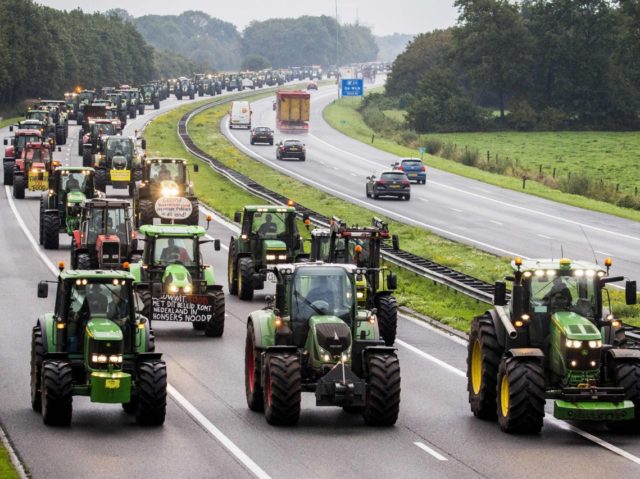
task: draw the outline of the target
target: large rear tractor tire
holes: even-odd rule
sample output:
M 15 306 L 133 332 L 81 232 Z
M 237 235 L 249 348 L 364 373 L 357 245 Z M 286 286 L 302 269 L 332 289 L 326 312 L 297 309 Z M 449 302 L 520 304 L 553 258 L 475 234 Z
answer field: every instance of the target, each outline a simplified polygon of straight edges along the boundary
M 395 341 L 397 329 L 397 302 L 394 296 L 388 295 L 377 296 L 376 300 L 377 316 L 380 333 L 385 342 L 385 345 L 392 346 Z
M 490 315 L 487 314 L 474 318 L 471 327 L 468 345 L 467 364 L 467 388 L 469 396 L 470 409 L 476 417 L 493 420 L 497 417 L 496 405 L 497 397 L 497 379 L 498 369 L 501 358 L 501 351 L 498 343 L 494 324 Z
M 42 226 L 43 239 L 43 245 L 45 249 L 59 249 L 59 241 L 60 219 L 57 210 L 52 212 L 45 212 L 44 214 Z
M 139 200 L 139 226 L 147 224 L 153 224 L 154 212 L 154 206 L 151 200 L 145 200 Z
M 213 316 L 211 320 L 205 324 L 204 332 L 207 337 L 221 337 L 224 331 L 225 313 L 225 296 L 223 290 L 215 290 L 209 294 L 210 301 L 213 300 Z
M 13 197 L 17 199 L 25 199 L 26 181 L 26 177 L 23 175 L 16 175 L 13 179 Z
M 56 128 L 56 145 L 62 145 L 66 144 L 66 138 L 65 131 L 64 127 L 60 127 Z
M 70 364 L 65 361 L 45 360 L 42 365 L 42 385 L 41 402 L 43 421 L 46 425 L 55 426 L 70 426 L 72 415 L 72 401 L 73 397 L 72 376 L 72 369 Z
M 254 295 L 253 280 L 253 276 L 254 268 L 252 259 L 247 257 L 243 257 L 238 260 L 237 274 L 238 288 L 238 295 L 241 300 L 252 300 Z
M 82 156 L 82 166 L 85 167 L 92 167 L 92 155 L 91 148 L 89 147 L 84 147 L 83 145 Z
M 77 269 L 82 270 L 87 270 L 96 269 L 96 265 L 94 265 L 89 254 L 87 253 L 80 253 L 76 255 L 76 265 Z
M 541 430 L 545 413 L 545 383 L 544 372 L 540 363 L 535 358 L 521 358 L 511 357 L 501 360 L 498 372 L 497 397 L 497 407 L 498 421 L 502 430 L 508 433 L 538 434 Z
M 94 181 L 95 189 L 104 193 L 106 192 L 106 187 L 107 185 L 109 172 L 105 169 L 101 168 L 95 171 Z
M 36 412 L 42 412 L 42 365 L 43 364 L 45 351 L 43 338 L 41 329 L 39 325 L 36 325 L 32 330 L 30 376 L 31 402 L 32 409 Z
M 45 205 L 46 197 L 44 194 L 41 198 L 39 209 L 39 244 L 41 245 L 43 244 L 44 232 L 44 225 Z
M 128 114 L 130 119 L 135 119 L 137 115 L 137 111 L 135 106 L 131 105 L 128 110 Z
M 264 412 L 263 390 L 261 382 L 261 351 L 255 347 L 255 340 L 253 324 L 250 322 L 247 327 L 245 346 L 245 391 L 247 403 L 250 410 L 257 412 Z
M 15 161 L 6 161 L 3 163 L 4 181 L 4 185 L 8 186 L 12 186 L 14 182 Z
M 141 291 L 138 293 L 142 304 L 142 309 L 141 314 L 146 317 L 149 322 L 151 322 L 151 311 L 152 299 L 150 291 Z
M 137 402 L 136 419 L 138 424 L 149 426 L 158 426 L 163 424 L 165 420 L 166 410 L 167 386 L 167 375 L 165 361 L 157 360 L 152 361 L 143 361 L 139 363 L 137 374 L 137 393 L 134 398 Z
M 269 424 L 280 426 L 294 426 L 298 421 L 300 413 L 302 387 L 300 362 L 297 355 L 284 353 L 282 354 L 269 354 L 265 357 L 267 362 L 265 370 L 263 393 L 265 418 Z
M 190 200 L 192 207 L 192 211 L 190 215 L 184 222 L 185 224 L 189 225 L 193 225 L 197 226 L 199 223 L 199 207 L 198 200 L 195 198 L 190 199 Z
M 232 238 L 229 246 L 228 253 L 228 263 L 227 267 L 228 273 L 227 277 L 228 279 L 228 288 L 231 295 L 238 295 L 238 290 L 237 265 L 235 260 L 236 256 L 236 243 L 234 238 Z
M 612 421 L 607 423 L 607 426 L 610 430 L 621 433 L 640 433 L 640 362 L 624 361 L 626 362 L 617 362 L 613 364 L 613 369 L 612 373 L 616 386 L 624 388 L 626 399 L 632 401 L 634 405 L 635 417 L 633 420 L 623 421 Z
M 400 404 L 401 378 L 399 360 L 395 354 L 378 354 L 374 353 L 368 355 L 367 359 L 369 375 L 367 396 L 363 415 L 366 425 L 389 427 L 395 424 L 398 417 Z

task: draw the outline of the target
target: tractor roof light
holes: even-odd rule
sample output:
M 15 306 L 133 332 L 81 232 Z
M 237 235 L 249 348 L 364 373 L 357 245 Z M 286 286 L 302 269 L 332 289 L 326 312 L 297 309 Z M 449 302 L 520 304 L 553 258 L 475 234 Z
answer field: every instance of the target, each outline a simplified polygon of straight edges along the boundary
M 585 273 L 584 270 L 574 270 L 573 275 L 576 277 L 583 277 Z
M 63 271 L 65 267 L 65 265 L 64 261 L 60 261 L 58 264 L 58 269 L 61 271 Z
M 604 259 L 604 265 L 608 268 L 612 266 L 612 258 L 608 257 Z
M 559 260 L 560 268 L 563 269 L 570 269 L 571 267 L 571 260 L 567 258 L 563 258 Z
M 544 271 L 542 270 L 536 270 L 534 274 L 535 274 L 535 276 L 539 278 L 543 276 L 544 276 Z
M 550 277 L 555 277 L 556 275 L 556 271 L 554 270 L 547 270 L 546 273 L 547 276 Z

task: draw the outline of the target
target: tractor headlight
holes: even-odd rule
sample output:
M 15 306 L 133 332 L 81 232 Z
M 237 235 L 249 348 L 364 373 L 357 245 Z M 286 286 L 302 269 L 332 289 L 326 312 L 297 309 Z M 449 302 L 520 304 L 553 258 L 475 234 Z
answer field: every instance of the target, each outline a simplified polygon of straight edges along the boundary
M 602 341 L 600 340 L 593 340 L 588 342 L 589 346 L 589 347 L 593 349 L 602 347 Z
M 117 355 L 113 355 L 109 356 L 109 362 L 115 364 L 122 364 L 123 360 L 123 356 L 120 354 L 115 354 Z
M 276 255 L 274 254 L 267 254 L 266 257 L 266 261 L 275 261 L 276 259 Z
M 188 285 L 184 286 L 183 291 L 184 293 L 189 294 L 192 292 L 192 286 L 190 284 L 186 284 Z
M 174 294 L 179 292 L 179 288 L 175 285 L 172 283 L 171 283 L 168 288 L 170 293 L 174 293 Z
M 92 354 L 92 362 L 98 364 L 103 364 L 107 363 L 108 359 L 108 357 L 104 354 Z
M 583 343 L 583 342 L 579 340 L 575 340 L 567 339 L 566 342 L 566 346 L 569 348 L 578 349 L 582 347 Z
M 357 291 L 356 296 L 357 299 L 363 299 L 364 297 L 364 292 L 362 291 Z
M 285 254 L 280 254 L 282 255 L 278 255 L 278 260 L 282 261 L 286 261 L 287 259 L 287 255 Z
M 331 361 L 331 357 L 330 354 L 326 353 L 325 352 L 322 356 L 322 360 L 325 362 L 329 362 Z
M 161 190 L 161 195 L 165 197 L 168 197 L 177 196 L 178 192 L 177 188 L 169 187 L 163 187 Z

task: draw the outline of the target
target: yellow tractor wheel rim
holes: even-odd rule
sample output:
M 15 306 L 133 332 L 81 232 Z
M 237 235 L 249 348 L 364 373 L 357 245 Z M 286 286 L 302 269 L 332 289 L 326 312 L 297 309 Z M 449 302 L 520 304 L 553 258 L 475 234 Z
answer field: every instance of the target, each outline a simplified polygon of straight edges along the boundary
M 503 417 L 507 417 L 509 410 L 509 401 L 510 403 L 509 394 L 509 384 L 508 377 L 506 374 L 502 377 L 501 386 L 500 402 L 501 404 L 501 412 Z
M 233 265 L 231 260 L 229 260 L 228 263 L 228 278 L 230 285 L 233 281 Z
M 242 277 L 240 265 L 238 265 L 238 272 L 237 276 L 238 280 L 238 288 L 240 292 L 242 289 Z
M 474 394 L 479 395 L 482 384 L 482 354 L 480 342 L 477 338 L 473 346 L 471 362 L 471 372 L 472 386 Z

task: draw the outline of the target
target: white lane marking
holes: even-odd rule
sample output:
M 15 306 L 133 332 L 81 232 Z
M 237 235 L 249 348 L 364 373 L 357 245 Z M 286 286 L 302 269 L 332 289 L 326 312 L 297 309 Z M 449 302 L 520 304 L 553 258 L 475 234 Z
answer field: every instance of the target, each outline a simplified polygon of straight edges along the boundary
M 552 237 L 542 234 L 537 234 L 537 236 L 542 238 L 545 239 L 549 239 L 549 240 L 553 239 Z
M 615 256 L 608 253 L 601 251 L 595 250 L 596 253 L 601 254 L 604 256 L 614 257 L 612 256 Z
M 392 218 L 396 219 L 400 218 L 404 222 L 415 225 L 445 234 L 507 255 L 514 256 L 519 256 L 525 259 L 529 258 L 525 255 L 498 247 L 454 232 L 437 226 L 422 222 L 379 206 L 374 205 L 354 196 L 344 193 L 285 168 L 259 154 L 247 147 L 235 137 L 229 129 L 227 122 L 223 122 L 226 133 L 226 137 L 232 141 L 237 147 L 255 158 L 259 158 L 264 163 L 269 164 L 272 168 L 284 173 L 288 176 L 296 178 L 308 184 L 310 184 L 322 190 L 328 191 L 339 198 L 347 198 L 353 203 L 381 212 Z
M 270 479 L 270 476 L 239 448 L 223 433 L 212 423 L 191 403 L 171 385 L 168 385 L 168 390 L 175 401 L 179 403 L 192 418 L 201 425 L 212 435 L 252 472 L 255 476 L 261 479 Z
M 571 431 L 600 446 L 637 464 L 640 464 L 640 457 L 635 456 L 628 452 L 616 446 L 574 426 L 550 416 L 545 416 L 545 421 L 549 422 L 562 428 Z M 448 371 L 462 378 L 466 378 L 466 373 L 463 371 L 401 340 L 396 339 L 396 343 L 422 357 L 442 367 Z
M 448 461 L 448 459 L 433 449 L 425 445 L 424 443 L 420 442 L 414 442 L 413 444 L 422 450 L 426 452 L 435 458 L 440 461 Z
M 490 220 L 488 221 L 499 226 L 503 226 L 503 223 L 500 222 L 495 220 Z
M 640 237 L 625 234 L 613 231 L 588 224 L 547 213 L 521 206 L 482 195 L 463 189 L 444 184 L 430 179 L 429 183 L 458 192 L 459 193 L 476 197 L 510 208 L 528 212 L 562 222 L 563 224 L 567 223 L 605 233 L 629 239 L 636 241 L 640 241 Z M 310 133 L 307 135 L 312 137 L 318 141 L 327 145 L 336 150 L 354 157 L 355 158 L 374 164 L 376 168 L 380 168 L 379 163 L 374 162 L 367 158 L 361 156 L 340 148 L 325 141 Z
M 418 198 L 418 200 L 425 202 L 429 202 L 429 199 L 425 198 Z
M 455 208 L 451 208 L 449 209 L 455 212 L 462 213 L 462 210 Z
M 210 433 L 246 467 L 257 477 L 263 479 L 268 479 L 271 477 L 263 470 L 248 456 L 225 435 L 218 429 L 181 394 L 170 384 L 168 384 L 168 393 L 174 400 L 183 407 L 188 414 L 206 430 Z M 45 265 L 51 271 L 53 275 L 57 277 L 59 272 L 54 264 L 43 252 L 39 247 L 35 239 L 20 216 L 10 195 L 10 190 L 8 186 L 4 186 L 10 207 L 21 229 Z

